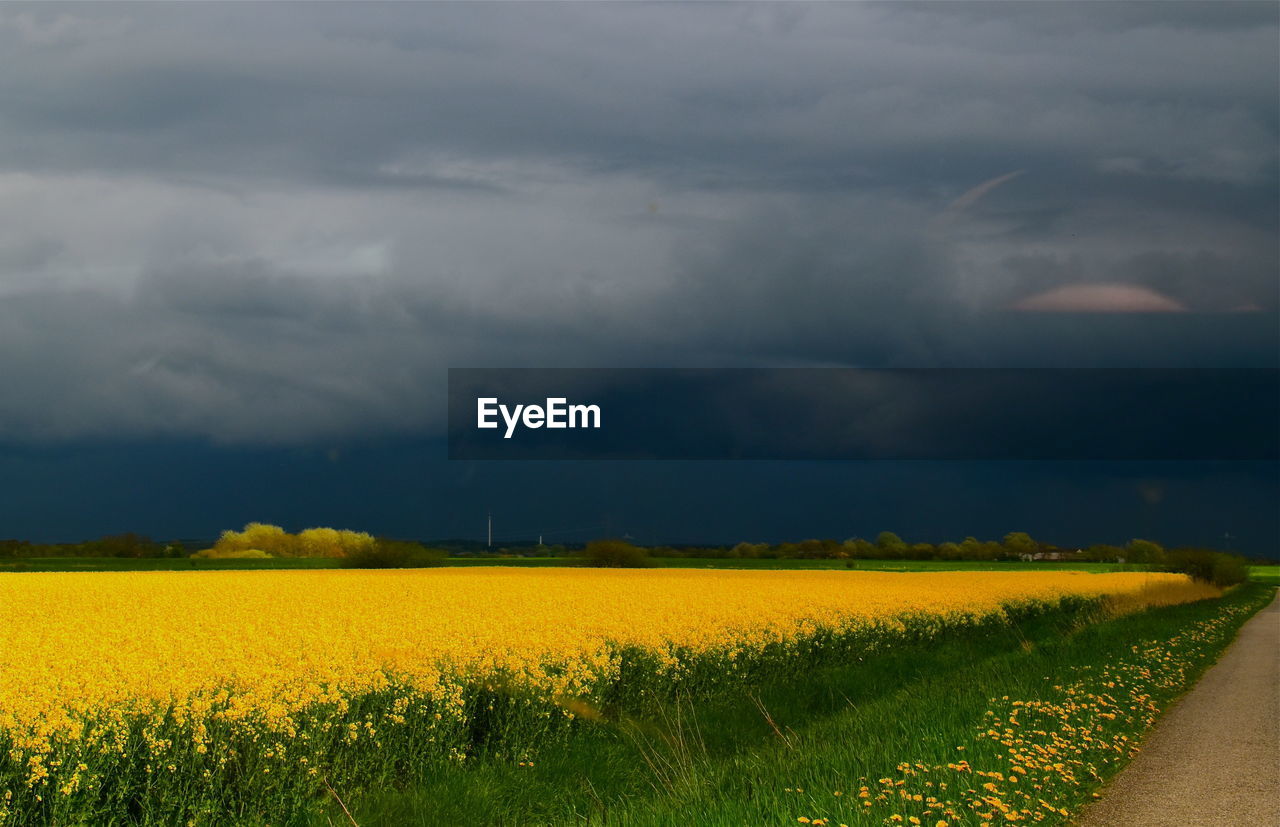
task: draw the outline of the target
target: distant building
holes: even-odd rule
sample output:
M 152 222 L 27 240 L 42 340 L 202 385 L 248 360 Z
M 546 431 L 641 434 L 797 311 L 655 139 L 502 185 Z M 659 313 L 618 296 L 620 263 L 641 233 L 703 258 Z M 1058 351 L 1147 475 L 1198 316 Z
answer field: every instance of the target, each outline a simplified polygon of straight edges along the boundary
M 1024 561 L 1066 561 L 1080 558 L 1080 551 L 1078 550 L 1071 552 L 1060 550 L 1044 551 L 1029 554 L 1024 554 L 1020 555 L 1020 559 Z

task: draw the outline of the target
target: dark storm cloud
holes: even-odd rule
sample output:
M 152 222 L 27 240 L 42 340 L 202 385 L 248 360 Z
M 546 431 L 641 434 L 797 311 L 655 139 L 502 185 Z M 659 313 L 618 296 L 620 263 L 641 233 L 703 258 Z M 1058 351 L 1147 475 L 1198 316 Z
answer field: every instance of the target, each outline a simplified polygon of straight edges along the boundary
M 443 412 L 444 368 L 451 365 L 726 364 L 1256 364 L 1273 341 L 1277 304 L 1277 15 L 1271 4 L 503 4 L 7 5 L 0 10 L 0 325 L 0 438 L 183 433 L 239 441 L 309 440 L 323 435 L 432 429 Z M 1189 318 L 1153 337 L 1142 319 L 1126 334 L 1105 318 L 1029 324 L 1004 311 L 1030 296 L 1080 282 L 1144 287 L 1196 312 L 1252 311 L 1220 323 Z M 948 209 L 967 190 L 1019 169 L 1023 173 Z

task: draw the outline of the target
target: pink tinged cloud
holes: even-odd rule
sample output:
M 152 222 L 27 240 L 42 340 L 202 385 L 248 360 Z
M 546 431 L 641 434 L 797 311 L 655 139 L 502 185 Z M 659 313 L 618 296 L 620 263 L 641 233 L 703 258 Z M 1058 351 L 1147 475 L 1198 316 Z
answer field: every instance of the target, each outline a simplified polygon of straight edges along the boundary
M 1188 308 L 1173 298 L 1148 288 L 1134 285 L 1110 283 L 1067 285 L 1021 299 L 1010 307 L 1014 310 L 1031 312 L 1098 313 L 1165 313 L 1186 312 Z
M 971 206 L 984 196 L 999 186 L 1024 174 L 1026 170 L 1016 170 L 1011 172 L 985 181 L 965 192 L 947 207 L 947 212 L 963 210 Z

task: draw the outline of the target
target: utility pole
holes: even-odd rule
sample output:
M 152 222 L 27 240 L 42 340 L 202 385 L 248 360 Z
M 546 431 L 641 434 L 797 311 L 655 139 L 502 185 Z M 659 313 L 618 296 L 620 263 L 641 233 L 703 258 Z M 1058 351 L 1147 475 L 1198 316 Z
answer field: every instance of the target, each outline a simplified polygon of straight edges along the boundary
M 492 547 L 492 514 L 489 510 L 487 523 L 488 523 L 487 542 L 487 546 L 490 550 Z

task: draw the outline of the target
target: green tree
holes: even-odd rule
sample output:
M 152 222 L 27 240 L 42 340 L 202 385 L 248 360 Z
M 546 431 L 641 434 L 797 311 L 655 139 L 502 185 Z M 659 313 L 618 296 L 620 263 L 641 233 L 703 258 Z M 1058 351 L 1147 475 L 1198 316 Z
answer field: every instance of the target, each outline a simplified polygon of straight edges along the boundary
M 877 550 L 886 557 L 891 558 L 899 558 L 903 556 L 907 548 L 906 544 L 899 536 L 892 532 L 888 531 L 883 531 L 877 536 L 876 543 Z
M 652 563 L 648 553 L 645 549 L 617 539 L 603 539 L 589 542 L 579 557 L 585 566 L 613 568 L 636 568 L 649 567 Z
M 1126 555 L 1123 549 L 1117 546 L 1105 544 L 1096 544 L 1087 548 L 1084 553 L 1085 558 L 1090 561 L 1099 562 L 1116 562 Z
M 1036 553 L 1040 550 L 1039 545 L 1027 532 L 1010 532 L 1003 537 L 1003 545 L 1006 550 L 1016 556 L 1031 555 Z
M 1165 554 L 1163 547 L 1153 541 L 1135 538 L 1128 543 L 1125 550 L 1127 562 L 1150 564 L 1159 564 L 1164 562 Z
M 341 566 L 348 568 L 399 568 L 435 566 L 443 563 L 446 556 L 444 552 L 438 549 L 429 549 L 416 542 L 399 540 L 388 538 L 370 538 L 370 542 L 357 544 L 352 550 L 341 556 Z
M 875 559 L 876 546 L 864 538 L 856 537 L 845 541 L 843 545 L 851 557 L 858 559 Z

